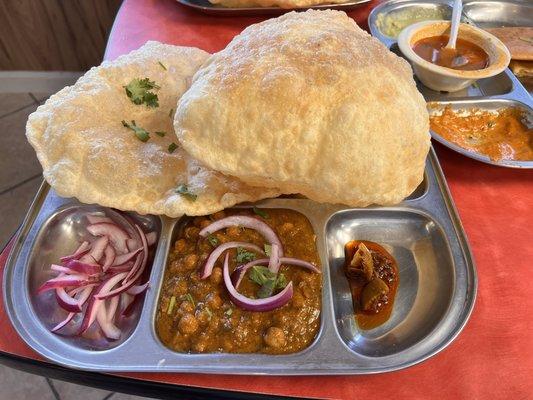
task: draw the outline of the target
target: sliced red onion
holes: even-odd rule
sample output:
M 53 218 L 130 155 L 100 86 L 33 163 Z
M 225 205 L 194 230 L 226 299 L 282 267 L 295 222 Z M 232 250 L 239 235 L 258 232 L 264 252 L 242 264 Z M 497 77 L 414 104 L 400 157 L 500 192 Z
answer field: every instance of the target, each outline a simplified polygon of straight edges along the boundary
M 89 223 L 92 224 L 105 223 L 109 223 L 114 224 L 115 222 L 109 217 L 103 215 L 93 214 L 89 214 L 86 216 Z
M 275 274 L 277 274 L 279 270 L 281 264 L 280 263 L 280 253 L 279 248 L 276 244 L 272 244 L 271 247 L 271 252 L 268 267 L 269 270 Z
M 51 327 L 51 332 L 55 332 L 59 330 L 69 323 L 73 318 L 76 314 L 77 313 L 72 312 L 68 314 L 68 315 L 64 320 L 52 328 Z
M 115 296 L 109 300 L 109 303 L 107 309 L 107 313 L 106 317 L 108 321 L 113 321 L 119 304 L 120 298 L 120 296 Z
M 82 323 L 80 327 L 79 334 L 84 333 L 92 324 L 96 318 L 98 310 L 102 306 L 103 302 L 101 299 L 98 299 L 98 295 L 104 295 L 110 292 L 114 286 L 120 282 L 128 274 L 125 272 L 114 275 L 102 283 L 96 290 L 95 295 L 90 298 L 88 305 L 83 318 Z
M 134 296 L 138 295 L 144 292 L 149 286 L 149 282 L 144 283 L 146 284 L 133 286 L 129 289 L 128 289 L 127 293 Z
M 40 294 L 46 291 L 62 287 L 77 287 L 92 283 L 89 279 L 87 275 L 81 274 L 74 275 L 68 275 L 56 277 L 49 280 L 39 287 L 36 294 Z
M 92 244 L 92 248 L 88 254 L 92 257 L 98 262 L 102 259 L 105 250 L 108 245 L 110 239 L 106 236 L 101 236 Z
M 128 250 L 126 243 L 129 238 L 130 238 L 126 231 L 125 231 L 115 224 L 107 223 L 100 223 L 96 224 L 88 225 L 87 230 L 94 236 L 107 236 L 117 251 L 121 253 L 125 253 L 129 251 Z
M 113 273 L 122 272 L 129 272 L 132 268 L 134 264 L 133 262 L 128 262 L 128 263 L 120 265 L 112 266 L 108 268 L 107 272 Z
M 252 267 L 258 265 L 265 265 L 269 264 L 269 259 L 265 258 L 251 261 L 249 263 L 236 267 L 231 276 L 231 281 L 237 290 L 241 282 L 247 271 Z M 321 270 L 313 264 L 309 262 L 300 259 L 287 257 L 283 257 L 279 259 L 281 264 L 291 265 L 298 266 L 308 269 L 313 272 L 317 273 L 321 273 Z
M 154 231 L 153 231 L 146 234 L 146 238 L 147 240 L 148 246 L 151 246 L 156 243 L 157 239 L 157 233 Z
M 293 285 L 291 280 L 284 289 L 276 295 L 262 299 L 251 299 L 237 292 L 231 281 L 229 271 L 229 254 L 226 252 L 223 271 L 224 282 L 228 291 L 231 301 L 236 305 L 245 310 L 266 312 L 281 307 L 291 300 L 293 293 Z
M 127 240 L 127 246 L 130 251 L 131 251 L 140 247 L 139 241 L 135 239 L 131 239 L 131 238 Z
M 54 271 L 66 274 L 72 274 L 77 272 L 71 269 L 67 267 L 55 264 L 51 264 L 51 265 L 50 269 Z
M 106 337 L 111 340 L 117 340 L 121 337 L 121 332 L 119 328 L 118 328 L 109 320 L 107 316 L 108 316 L 107 309 L 103 302 L 99 307 L 96 312 L 96 318 L 101 329 Z
M 135 227 L 139 232 L 143 243 L 143 251 L 137 256 L 137 260 L 136 264 L 132 269 L 125 277 L 123 281 L 121 286 L 107 293 L 100 293 L 95 296 L 97 299 L 102 300 L 115 296 L 131 288 L 140 277 L 145 269 L 148 257 L 148 251 L 146 239 L 144 234 L 140 228 L 136 224 Z M 129 278 L 132 274 L 131 271 L 135 271 L 136 269 L 135 275 L 131 279 Z M 137 263 L 141 260 L 139 264 Z
M 263 250 L 257 246 L 253 244 L 245 242 L 228 242 L 223 244 L 212 250 L 200 272 L 200 278 L 204 279 L 208 278 L 211 274 L 215 264 L 217 260 L 223 252 L 229 249 L 241 247 L 250 250 L 252 250 L 261 254 L 264 254 Z
M 280 257 L 283 257 L 283 246 L 278 236 L 270 226 L 264 222 L 256 218 L 248 216 L 236 215 L 221 219 L 212 223 L 200 231 L 199 235 L 204 237 L 217 231 L 232 226 L 240 226 L 258 231 L 266 240 L 270 245 L 276 244 L 279 248 L 279 253 Z
M 66 292 L 64 288 L 60 287 L 55 289 L 56 295 L 56 299 L 60 307 L 67 311 L 77 313 L 82 311 L 82 310 L 77 299 L 71 296 Z
M 139 252 L 143 250 L 142 246 L 133 251 L 123 254 L 116 256 L 114 261 L 112 265 L 114 266 L 117 265 L 121 265 L 126 263 L 135 257 Z
M 62 263 L 65 263 L 69 261 L 74 259 L 78 259 L 85 254 L 91 249 L 89 242 L 85 241 L 84 241 L 73 254 L 59 258 Z
M 105 259 L 103 264 L 101 269 L 105 272 L 114 262 L 116 257 L 116 253 L 113 247 L 108 245 L 105 249 L 104 252 Z
M 124 292 L 120 295 L 121 297 L 121 303 L 122 311 L 121 315 L 125 317 L 126 317 L 130 316 L 134 309 L 135 305 L 139 300 L 141 296 L 134 296 L 130 295 L 126 292 Z
M 79 260 L 72 260 L 67 263 L 66 267 L 70 269 L 79 273 L 90 275 L 96 275 L 101 273 L 102 272 L 102 268 L 100 265 L 96 264 L 90 264 L 84 263 Z

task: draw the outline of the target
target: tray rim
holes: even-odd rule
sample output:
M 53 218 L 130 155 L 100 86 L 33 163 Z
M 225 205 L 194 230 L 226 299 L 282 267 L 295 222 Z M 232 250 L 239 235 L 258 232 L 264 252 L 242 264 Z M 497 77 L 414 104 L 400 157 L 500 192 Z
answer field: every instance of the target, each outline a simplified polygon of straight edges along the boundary
M 315 9 L 320 10 L 324 9 L 345 10 L 350 10 L 359 6 L 370 2 L 372 0 L 349 0 L 343 3 L 332 3 L 320 4 L 306 7 L 284 8 L 272 6 L 268 7 L 260 7 L 256 6 L 252 7 L 224 7 L 215 5 L 207 6 L 196 3 L 196 0 L 175 0 L 179 3 L 185 6 L 206 14 L 215 15 L 223 17 L 240 16 L 265 15 L 274 15 L 281 14 L 293 11 L 302 11 L 310 9 Z
M 418 345 L 427 345 L 426 340 L 434 339 L 435 344 L 428 344 L 432 348 L 417 358 L 386 367 L 365 366 L 354 364 L 350 369 L 335 367 L 331 369 L 311 369 L 301 368 L 279 371 L 255 369 L 251 370 L 247 369 L 224 370 L 213 366 L 200 369 L 183 366 L 160 369 L 159 365 L 150 367 L 135 367 L 117 368 L 112 365 L 104 366 L 85 365 L 79 361 L 75 362 L 52 352 L 50 357 L 50 351 L 22 329 L 13 308 L 13 300 L 10 296 L 12 290 L 7 291 L 16 261 L 16 257 L 23 246 L 25 237 L 32 227 L 37 214 L 34 209 L 45 201 L 50 188 L 44 181 L 32 204 L 6 264 L 3 283 L 3 295 L 6 306 L 6 311 L 14 327 L 22 338 L 30 347 L 49 360 L 76 369 L 109 372 L 172 372 L 213 373 L 245 375 L 351 375 L 372 374 L 399 370 L 422 362 L 443 350 L 460 334 L 471 316 L 476 300 L 478 279 L 473 256 L 441 169 L 433 149 L 431 148 L 426 166 L 426 174 L 430 165 L 436 182 L 427 186 L 437 185 L 433 189 L 441 196 L 444 209 L 447 214 L 444 220 L 448 220 L 452 230 L 446 237 L 456 240 L 460 250 L 464 276 L 464 303 L 456 312 L 456 320 L 448 321 L 450 317 L 448 311 L 430 334 L 425 338 L 398 354 L 409 352 Z M 322 301 L 323 319 L 325 307 L 333 308 L 333 300 L 326 302 L 331 293 L 324 293 L 332 288 L 328 272 L 323 279 L 324 288 Z M 402 208 L 411 208 L 431 214 L 425 207 L 417 208 L 417 201 L 430 197 L 426 191 L 420 198 L 409 200 L 396 206 Z M 329 218 L 338 211 L 358 208 L 330 205 L 328 211 Z M 445 334 L 435 338 L 433 334 L 445 322 L 450 322 L 451 328 L 445 330 Z M 143 318 L 151 320 L 153 315 L 144 315 L 148 306 L 145 300 L 137 328 L 141 325 Z M 136 330 L 131 337 L 127 338 L 124 344 L 114 349 L 95 352 L 96 354 L 115 351 L 134 338 Z M 325 327 L 327 322 L 321 322 L 321 329 L 333 330 L 339 341 L 337 329 L 333 326 Z M 303 351 L 313 348 L 322 340 L 329 340 L 318 336 L 311 346 Z M 359 210 L 391 208 L 389 207 L 369 207 Z M 151 301 L 156 304 L 160 298 L 156 295 Z M 321 260 L 327 259 L 327 254 L 320 253 Z M 254 357 L 254 354 L 248 354 L 244 357 Z M 369 358 L 358 354 L 363 359 Z M 455 288 L 452 300 L 456 295 Z M 157 252 L 162 252 L 158 246 Z M 324 262 L 324 267 L 330 264 Z M 168 350 L 169 354 L 174 354 L 172 351 Z

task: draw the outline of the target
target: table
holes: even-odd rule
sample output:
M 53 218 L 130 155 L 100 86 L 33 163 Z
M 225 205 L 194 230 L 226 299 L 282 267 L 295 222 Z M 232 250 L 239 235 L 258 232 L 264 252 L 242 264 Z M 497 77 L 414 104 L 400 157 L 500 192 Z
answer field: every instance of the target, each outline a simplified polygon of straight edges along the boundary
M 48 363 L 25 345 L 13 329 L 0 302 L 0 362 L 28 371 L 112 390 L 176 399 L 177 394 L 196 399 L 233 398 L 262 398 L 274 396 L 289 396 L 355 399 L 401 398 L 416 399 L 438 398 L 443 399 L 520 399 L 533 398 L 533 297 L 530 292 L 533 254 L 533 170 L 517 170 L 500 168 L 473 161 L 436 144 L 437 152 L 476 260 L 479 282 L 478 298 L 472 317 L 461 335 L 449 347 L 426 362 L 405 370 L 386 374 L 361 376 L 301 377 L 236 376 L 146 373 L 102 374 L 71 370 Z M 263 18 L 209 17 L 186 8 L 171 0 L 125 0 L 117 17 L 108 44 L 105 59 L 111 59 L 140 46 L 148 40 L 199 47 L 208 51 L 219 51 L 244 27 Z M 380 1 L 374 1 L 348 14 L 364 25 L 368 11 Z M 10 243 L 0 257 L 0 276 L 10 247 Z

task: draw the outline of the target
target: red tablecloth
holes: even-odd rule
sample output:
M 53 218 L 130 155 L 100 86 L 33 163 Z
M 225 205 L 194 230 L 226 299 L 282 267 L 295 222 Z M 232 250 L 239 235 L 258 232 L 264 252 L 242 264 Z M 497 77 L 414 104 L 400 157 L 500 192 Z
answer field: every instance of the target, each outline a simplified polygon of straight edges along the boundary
M 429 399 L 520 399 L 533 398 L 533 301 L 531 277 L 533 272 L 533 171 L 497 168 L 468 159 L 437 145 L 437 152 L 473 251 L 479 277 L 479 288 L 477 301 L 472 317 L 461 335 L 448 348 L 426 362 L 399 372 L 368 376 L 297 377 L 237 376 L 147 373 L 121 374 L 139 379 L 205 387 L 283 395 L 353 399 Z M 171 0 L 126 0 L 117 17 L 108 45 L 106 58 L 110 59 L 136 48 L 148 40 L 153 40 L 182 45 L 196 46 L 209 51 L 215 51 L 224 47 L 237 32 L 261 18 L 218 18 L 206 16 L 186 8 Z M 41 358 L 27 347 L 13 329 L 0 302 L 0 351 L 37 359 Z M 349 14 L 363 24 L 373 3 Z M 0 258 L 0 270 L 3 271 L 7 249 Z

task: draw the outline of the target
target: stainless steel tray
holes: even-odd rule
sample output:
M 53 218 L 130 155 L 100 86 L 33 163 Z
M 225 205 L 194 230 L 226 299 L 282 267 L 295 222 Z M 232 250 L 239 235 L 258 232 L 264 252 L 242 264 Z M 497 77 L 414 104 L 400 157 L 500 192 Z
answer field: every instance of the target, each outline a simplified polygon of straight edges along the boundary
M 512 105 L 523 109 L 526 117 L 526 121 L 529 127 L 533 126 L 533 101 L 532 97 L 510 70 L 507 69 L 495 77 L 479 80 L 473 85 L 461 91 L 450 93 L 434 91 L 426 87 L 417 80 L 418 89 L 429 104 L 429 113 L 435 113 L 449 104 L 453 109 L 466 111 L 474 109 L 490 111 L 494 111 Z M 463 0 L 463 20 L 474 25 L 484 28 L 498 26 L 533 26 L 533 2 L 525 0 L 494 0 L 490 1 L 470 0 Z M 372 35 L 376 37 L 392 51 L 402 56 L 395 39 L 385 35 L 380 31 L 376 23 L 378 15 L 392 13 L 409 8 L 421 8 L 445 9 L 451 14 L 453 0 L 391 0 L 381 4 L 373 9 L 368 18 L 368 24 Z M 516 161 L 510 160 L 494 161 L 487 157 L 478 153 L 468 151 L 446 140 L 435 132 L 431 131 L 432 138 L 453 150 L 473 159 L 501 167 L 522 168 L 533 168 L 533 161 Z
M 277 15 L 292 11 L 311 9 L 332 9 L 348 11 L 357 7 L 358 6 L 369 2 L 371 0 L 349 0 L 344 3 L 338 4 L 323 4 L 302 8 L 291 8 L 269 7 L 244 7 L 234 8 L 224 7 L 210 3 L 208 0 L 177 0 L 179 3 L 207 14 L 221 16 L 240 16 L 263 15 Z
M 445 348 L 460 333 L 473 309 L 477 286 L 476 272 L 468 244 L 435 155 L 432 149 L 428 156 L 424 181 L 410 197 L 396 207 L 349 208 L 338 205 L 319 204 L 307 199 L 272 199 L 258 203 L 261 207 L 294 209 L 306 215 L 315 230 L 323 271 L 321 326 L 315 342 L 304 351 L 289 355 L 242 354 L 184 354 L 171 351 L 160 342 L 154 329 L 154 320 L 168 252 L 176 228 L 181 220 L 146 216 L 142 221 L 161 232 L 151 272 L 151 288 L 123 340 L 107 347 L 100 343 L 58 336 L 49 332 L 47 328 L 60 319 L 36 301 L 34 288 L 45 279 L 49 263 L 63 251 L 72 247 L 71 226 L 80 208 L 90 209 L 98 206 L 83 205 L 72 199 L 59 198 L 45 183 L 30 208 L 5 268 L 3 290 L 6 309 L 15 329 L 32 348 L 45 357 L 60 364 L 79 369 L 102 371 L 141 371 L 287 375 L 367 374 L 401 369 L 425 360 Z M 354 321 L 350 291 L 342 271 L 344 242 L 355 238 L 376 241 L 384 245 L 395 257 L 400 267 L 400 284 L 391 319 L 380 327 L 367 331 L 360 331 Z

